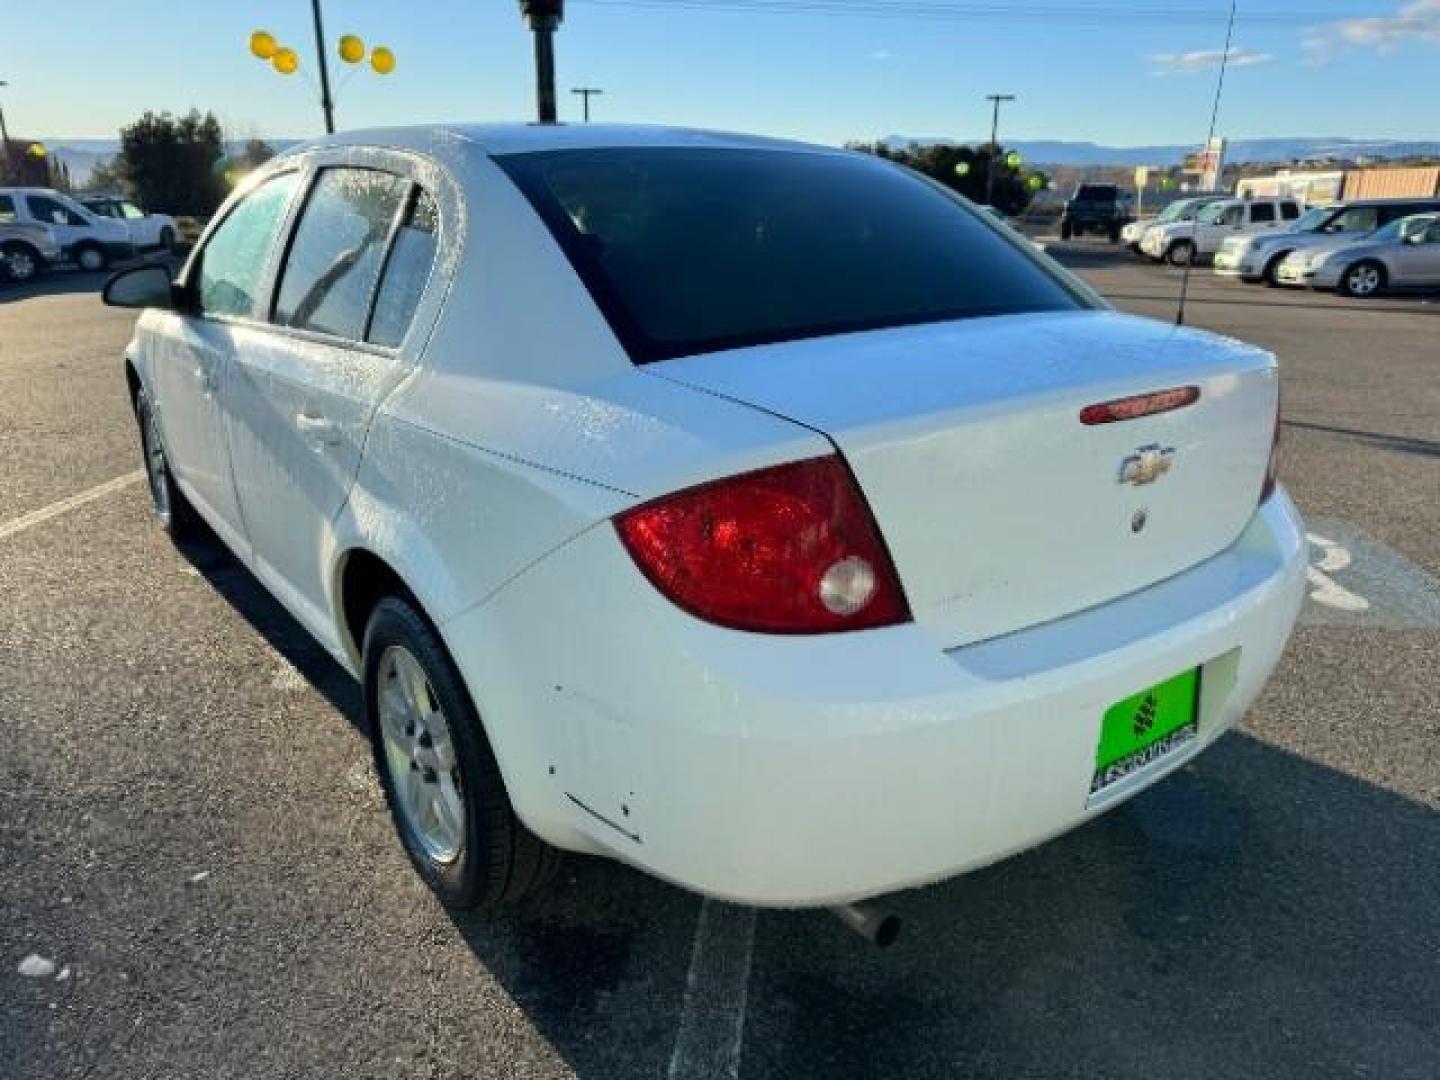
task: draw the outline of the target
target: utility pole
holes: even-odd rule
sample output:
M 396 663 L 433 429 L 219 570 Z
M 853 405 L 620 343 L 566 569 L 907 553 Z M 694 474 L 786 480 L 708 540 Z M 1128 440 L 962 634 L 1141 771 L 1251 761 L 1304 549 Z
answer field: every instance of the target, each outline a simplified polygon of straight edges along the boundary
M 583 100 L 583 119 L 585 123 L 590 123 L 590 97 L 603 95 L 604 91 L 602 88 L 588 87 L 577 87 L 572 89 L 572 94 L 581 96 Z
M 311 0 L 312 11 L 321 85 L 321 100 L 327 134 L 333 134 L 335 130 L 333 102 L 330 85 L 328 70 L 327 48 L 324 33 L 321 8 L 321 0 Z
M 4 118 L 3 107 L 0 107 L 0 174 L 8 177 L 9 161 L 9 138 Z M 0 79 L 0 88 L 8 87 L 8 82 Z
M 994 181 L 999 148 L 998 141 L 998 122 L 1001 104 L 1016 101 L 1016 95 L 1010 94 L 986 94 L 986 99 L 992 102 L 994 106 L 990 144 L 990 151 L 987 168 L 986 183 L 986 205 L 993 205 Z
M 555 87 L 554 48 L 553 37 L 563 18 L 564 0 L 519 0 L 521 13 L 535 37 L 535 54 L 538 120 L 543 124 L 557 123 L 557 109 Z

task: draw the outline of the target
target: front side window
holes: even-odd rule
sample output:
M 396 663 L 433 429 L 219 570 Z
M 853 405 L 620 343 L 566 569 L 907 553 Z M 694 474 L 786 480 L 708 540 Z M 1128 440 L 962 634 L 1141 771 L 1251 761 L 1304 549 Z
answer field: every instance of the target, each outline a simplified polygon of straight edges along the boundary
M 409 182 L 389 173 L 359 168 L 328 168 L 321 171 L 306 202 L 283 270 L 274 318 L 277 323 L 354 340 L 362 340 L 392 227 L 410 189 Z
M 1323 230 L 1328 233 L 1366 233 L 1374 231 L 1379 223 L 1379 210 L 1373 206 L 1354 206 L 1346 209 L 1337 214 Z
M 35 220 L 55 225 L 84 227 L 89 224 L 86 218 L 76 209 L 66 205 L 59 200 L 48 196 L 28 195 L 26 199 L 31 217 Z
M 1301 212 L 1298 204 L 1291 202 L 1285 202 L 1281 204 L 1281 215 L 1284 221 L 1296 221 L 1300 216 Z
M 1040 265 L 1003 232 L 946 190 L 887 162 L 859 155 L 800 151 L 678 148 L 554 150 L 496 158 L 549 227 L 634 361 L 645 362 L 736 347 L 879 328 L 1011 313 L 1078 309 L 1095 302 Z
M 1267 203 L 1258 203 L 1251 206 L 1251 222 L 1256 223 L 1273 223 L 1276 219 L 1275 205 Z
M 11 196 L 0 194 L 0 223 L 8 223 L 18 221 L 14 200 Z
M 210 238 L 200 255 L 198 290 L 199 304 L 204 314 L 241 317 L 256 317 L 265 270 L 298 178 L 298 173 L 288 172 L 265 181 L 233 209 Z
M 438 209 L 433 199 L 426 192 L 418 191 L 395 238 L 385 269 L 375 303 L 367 340 L 376 344 L 392 347 L 398 346 L 407 332 L 432 271 L 438 243 Z
M 143 211 L 132 203 L 128 202 L 118 204 L 119 215 L 125 218 L 134 220 L 139 219 L 143 219 L 147 216 Z

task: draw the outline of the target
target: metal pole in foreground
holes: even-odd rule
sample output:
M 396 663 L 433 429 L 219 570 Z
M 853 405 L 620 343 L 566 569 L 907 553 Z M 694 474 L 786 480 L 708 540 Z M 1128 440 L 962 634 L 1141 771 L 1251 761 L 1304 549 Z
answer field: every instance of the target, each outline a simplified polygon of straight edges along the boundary
M 572 94 L 581 96 L 583 100 L 583 119 L 585 123 L 590 123 L 590 97 L 603 95 L 604 90 L 600 88 L 590 87 L 578 87 L 571 90 Z
M 563 18 L 563 0 L 520 0 L 521 13 L 535 36 L 535 52 L 538 118 L 540 123 L 555 123 L 557 119 L 553 37 Z
M 311 0 L 316 46 L 321 84 L 321 102 L 324 115 L 326 134 L 333 134 L 335 130 L 332 98 L 328 70 L 327 50 L 323 26 L 320 0 Z
M 992 94 L 985 97 L 994 104 L 990 145 L 990 152 L 987 169 L 986 184 L 986 205 L 993 205 L 994 179 L 998 155 L 998 121 L 1001 103 L 1012 102 L 1017 98 L 1012 94 Z

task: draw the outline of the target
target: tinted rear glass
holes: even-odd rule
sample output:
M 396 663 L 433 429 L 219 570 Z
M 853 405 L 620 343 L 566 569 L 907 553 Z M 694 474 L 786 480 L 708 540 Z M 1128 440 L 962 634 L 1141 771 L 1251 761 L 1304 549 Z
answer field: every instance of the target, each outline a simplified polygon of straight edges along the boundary
M 1081 185 L 1075 195 L 1075 199 L 1082 201 L 1114 201 L 1117 197 L 1117 190 L 1114 186 L 1102 185 Z
M 890 163 L 862 156 L 775 150 L 660 148 L 627 148 L 518 154 L 497 159 L 549 226 L 634 361 L 644 362 L 742 346 L 861 330 L 990 315 L 1075 309 L 1089 304 L 1002 232 L 949 192 Z

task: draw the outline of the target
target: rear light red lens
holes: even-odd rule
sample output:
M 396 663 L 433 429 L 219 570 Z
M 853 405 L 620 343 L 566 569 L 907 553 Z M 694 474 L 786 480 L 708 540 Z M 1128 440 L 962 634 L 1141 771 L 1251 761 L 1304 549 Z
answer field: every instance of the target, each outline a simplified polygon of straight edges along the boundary
M 1090 426 L 1126 421 L 1187 407 L 1199 400 L 1201 393 L 1198 386 L 1187 386 L 1138 395 L 1086 406 L 1080 413 L 1080 419 L 1083 424 Z
M 836 455 L 769 468 L 688 489 L 622 513 L 614 519 L 620 537 L 642 572 L 672 602 L 702 619 L 736 629 L 781 634 L 822 633 L 866 629 L 909 621 L 910 613 L 891 560 L 864 497 L 849 470 Z

